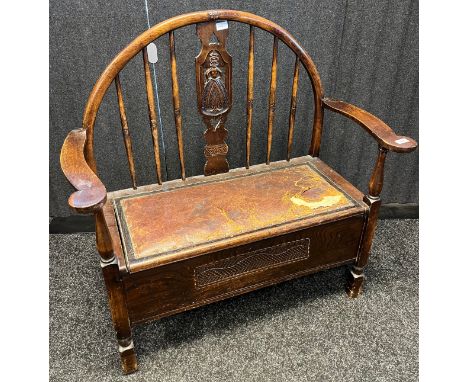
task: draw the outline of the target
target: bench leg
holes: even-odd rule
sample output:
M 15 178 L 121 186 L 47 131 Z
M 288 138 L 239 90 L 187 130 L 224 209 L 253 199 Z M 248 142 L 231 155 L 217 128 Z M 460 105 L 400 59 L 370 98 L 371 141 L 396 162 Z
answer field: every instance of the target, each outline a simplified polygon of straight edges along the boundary
M 354 265 L 349 272 L 347 284 L 346 289 L 347 295 L 351 298 L 356 298 L 361 294 L 363 286 L 364 280 L 363 268 L 359 268 Z
M 137 364 L 135 351 L 133 343 L 130 322 L 126 302 L 126 297 L 123 283 L 121 277 L 117 260 L 112 249 L 112 244 L 108 230 L 101 211 L 96 214 L 96 236 L 98 251 L 101 257 L 101 266 L 109 298 L 109 304 L 112 318 L 117 337 L 122 368 L 125 375 L 137 371 Z
M 108 293 L 110 309 L 117 337 L 118 345 L 122 367 L 124 374 L 128 374 L 137 371 L 137 364 L 135 351 L 133 343 L 130 322 L 127 309 L 124 288 L 120 277 L 116 258 L 110 263 L 101 263 L 104 277 Z
M 379 209 L 381 204 L 380 194 L 382 190 L 384 177 L 384 165 L 387 152 L 386 148 L 379 146 L 378 155 L 377 159 L 369 184 L 369 194 L 364 197 L 364 202 L 369 205 L 369 213 L 363 235 L 359 253 L 350 273 L 346 290 L 349 297 L 356 298 L 362 291 L 364 279 L 364 269 L 367 264 L 377 223 Z
M 367 222 L 363 236 L 360 251 L 356 260 L 349 273 L 346 291 L 349 297 L 354 298 L 358 297 L 362 292 L 364 280 L 364 270 L 367 264 L 377 223 L 378 213 L 381 202 L 379 198 L 374 198 L 367 195 L 364 200 L 370 205 L 370 210 Z

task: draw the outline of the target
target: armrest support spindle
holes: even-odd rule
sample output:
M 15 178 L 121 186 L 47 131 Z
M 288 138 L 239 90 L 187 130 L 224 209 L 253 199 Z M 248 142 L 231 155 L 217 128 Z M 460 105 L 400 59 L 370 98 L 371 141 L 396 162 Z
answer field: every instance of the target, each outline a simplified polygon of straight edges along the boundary
M 379 146 L 379 152 L 378 156 L 371 178 L 369 182 L 369 196 L 372 198 L 379 198 L 383 187 L 384 175 L 384 166 L 386 155 L 388 151 L 386 148 Z
M 368 194 L 364 196 L 364 202 L 369 205 L 369 210 L 365 228 L 362 239 L 361 246 L 357 259 L 351 270 L 347 288 L 348 295 L 351 297 L 357 297 L 361 291 L 364 278 L 363 273 L 364 268 L 367 264 L 377 223 L 378 215 L 381 203 L 380 194 L 383 188 L 384 174 L 384 165 L 387 152 L 391 151 L 403 153 L 414 151 L 418 144 L 411 138 L 397 135 L 390 127 L 378 118 L 364 110 L 350 104 L 341 101 L 324 98 L 322 102 L 323 107 L 343 115 L 353 120 L 361 126 L 378 142 L 379 152 L 375 166 L 368 185 L 369 189 Z

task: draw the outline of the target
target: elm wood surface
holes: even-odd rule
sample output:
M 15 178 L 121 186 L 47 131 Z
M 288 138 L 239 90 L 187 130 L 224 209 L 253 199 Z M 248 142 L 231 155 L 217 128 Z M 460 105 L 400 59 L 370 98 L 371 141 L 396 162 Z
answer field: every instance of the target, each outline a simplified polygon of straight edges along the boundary
M 369 205 L 370 209 L 366 227 L 362 241 L 361 249 L 349 275 L 348 279 L 347 292 L 350 297 L 357 297 L 362 291 L 364 279 L 364 269 L 367 264 L 377 224 L 378 214 L 381 204 L 380 193 L 383 187 L 384 173 L 384 166 L 386 155 L 388 150 L 380 145 L 377 160 L 369 184 L 369 194 L 364 197 L 364 201 Z
M 171 69 L 172 91 L 174 118 L 176 129 L 178 148 L 178 152 L 181 170 L 181 179 L 185 181 L 185 168 L 184 149 L 182 131 L 182 119 L 180 109 L 180 100 L 178 79 L 177 72 L 176 56 L 175 47 L 175 40 L 173 31 L 170 31 L 169 34 L 170 57 Z
M 248 169 L 250 165 L 251 144 L 252 122 L 253 114 L 253 110 L 254 72 L 254 48 L 255 42 L 254 27 L 250 24 L 249 43 L 248 65 L 247 84 L 247 92 L 246 115 L 247 124 L 246 131 L 246 168 Z
M 193 24 L 218 20 L 235 21 L 248 24 L 266 31 L 274 35 L 286 45 L 298 56 L 308 75 L 314 92 L 314 106 L 313 133 L 309 153 L 313 156 L 318 156 L 322 132 L 323 112 L 322 102 L 323 92 L 319 74 L 313 60 L 292 35 L 279 25 L 269 20 L 251 13 L 235 10 L 210 10 L 190 13 L 181 15 L 166 20 L 149 29 L 136 38 L 116 56 L 103 72 L 90 93 L 84 112 L 82 125 L 87 133 L 85 156 L 90 167 L 96 172 L 96 163 L 94 155 L 94 128 L 96 116 L 105 93 L 117 74 L 124 68 L 126 64 L 151 42 L 164 35 L 176 29 Z M 175 61 L 171 59 L 171 68 Z
M 364 215 L 358 215 L 319 225 L 314 227 L 211 253 L 139 272 L 127 274 L 124 278 L 129 314 L 132 322 L 142 322 L 154 318 L 161 318 L 227 298 L 325 269 L 354 262 L 358 249 L 364 221 Z M 286 247 L 307 238 L 307 243 L 302 247 L 304 251 L 297 256 L 286 261 L 273 262 L 273 253 L 278 253 L 276 246 Z M 202 285 L 197 284 L 197 274 L 213 266 L 218 265 L 217 281 Z M 237 265 L 238 271 L 234 277 L 221 277 Z M 256 251 L 256 256 L 249 259 L 243 264 L 238 262 Z M 259 259 L 261 255 L 270 254 L 272 259 L 266 260 Z M 224 270 L 221 262 L 226 261 Z
M 309 258 L 310 254 L 310 238 L 303 238 L 297 240 L 287 241 L 274 245 L 256 250 L 252 250 L 224 259 L 218 259 L 212 262 L 203 264 L 194 268 L 194 280 L 195 288 L 200 289 L 211 285 L 220 283 L 237 278 L 242 275 L 262 271 L 268 268 L 276 267 L 285 264 L 300 261 Z
M 79 213 L 91 213 L 99 210 L 106 201 L 107 195 L 106 188 L 92 169 L 88 164 L 85 158 L 84 152 L 86 141 L 86 130 L 82 129 L 77 129 L 70 132 L 67 136 L 61 150 L 60 161 L 62 170 L 67 179 L 76 190 L 68 199 L 68 203 L 72 209 Z
M 133 372 L 137 369 L 137 361 L 132 338 L 130 318 L 128 314 L 127 301 L 127 293 L 124 287 L 116 260 L 115 259 L 111 262 L 107 263 L 101 262 L 103 275 L 107 289 L 111 314 L 117 337 L 119 353 L 121 358 L 121 364 L 124 375 Z
M 409 137 L 397 135 L 390 127 L 378 118 L 366 111 L 348 103 L 341 101 L 324 98 L 323 101 L 324 106 L 328 109 L 343 115 L 353 120 L 360 125 L 374 137 L 381 146 L 391 151 L 404 153 L 413 151 L 416 149 L 417 145 L 416 141 Z
M 133 153 L 132 145 L 126 114 L 123 98 L 122 89 L 119 74 L 115 78 L 116 89 L 118 100 L 119 109 L 121 122 L 122 130 L 125 146 L 129 167 L 133 188 L 136 189 L 137 187 L 135 169 Z
M 137 369 L 137 365 L 136 356 L 132 339 L 130 320 L 126 303 L 127 297 L 119 267 L 118 261 L 114 253 L 112 238 L 108 227 L 106 223 L 103 210 L 102 209 L 96 213 L 96 243 L 99 254 L 101 258 L 101 266 L 104 279 L 108 294 L 111 315 L 116 333 L 122 369 L 125 374 L 133 372 Z
M 158 124 L 157 119 L 157 115 L 155 107 L 155 101 L 154 97 L 153 86 L 149 64 L 148 57 L 147 48 L 145 47 L 142 52 L 143 54 L 143 59 L 145 76 L 146 92 L 147 96 L 148 112 L 149 117 L 152 136 L 153 146 L 157 180 L 158 184 L 162 184 L 162 178 L 160 157 L 159 142 Z
M 267 151 L 266 164 L 270 164 L 270 158 L 272 143 L 273 127 L 275 114 L 276 104 L 276 98 L 277 76 L 277 61 L 278 43 L 278 39 L 276 36 L 274 37 L 272 58 L 271 73 L 270 83 L 269 98 L 268 115 L 267 146 Z
M 291 158 L 291 153 L 293 141 L 293 137 L 295 122 L 295 118 L 297 103 L 297 94 L 299 78 L 299 58 L 296 56 L 294 72 L 293 82 L 292 86 L 290 107 L 289 124 L 288 136 L 287 157 L 288 162 Z
M 207 127 L 204 134 L 206 142 L 204 153 L 206 160 L 204 171 L 204 175 L 211 175 L 230 171 L 227 159 L 228 147 L 225 141 L 227 136 L 227 131 L 225 127 L 226 120 L 232 104 L 232 59 L 225 46 L 229 30 L 215 21 L 197 24 L 196 31 L 202 45 L 200 53 L 195 60 L 198 109 Z M 217 41 L 211 41 L 212 35 Z
M 106 225 L 107 225 L 111 243 L 114 255 L 116 259 L 121 275 L 128 273 L 128 269 L 125 257 L 122 248 L 120 235 L 118 229 L 117 223 L 115 218 L 115 214 L 112 202 L 108 200 L 104 205 L 102 210 Z
M 91 92 L 84 112 L 82 128 L 69 133 L 62 148 L 61 163 L 64 174 L 77 191 L 70 196 L 69 204 L 78 213 L 95 213 L 97 242 L 124 373 L 137 370 L 136 358 L 131 335 L 131 324 L 165 316 L 306 274 L 347 263 L 353 263 L 347 290 L 349 296 L 356 297 L 361 291 L 377 219 L 383 182 L 383 169 L 387 151 L 412 152 L 418 144 L 410 138 L 399 136 L 378 118 L 350 104 L 325 98 L 318 73 L 312 59 L 289 33 L 275 23 L 250 13 L 230 10 L 211 10 L 177 16 L 154 26 L 139 36 L 117 55 L 104 71 Z M 149 112 L 158 181 L 162 182 L 158 167 L 156 116 L 145 46 L 166 33 L 169 38 L 173 107 L 182 179 L 163 183 L 108 193 L 98 177 L 94 153 L 94 123 L 103 97 L 112 82 L 116 82 L 117 94 L 133 187 L 137 187 L 130 140 L 118 73 L 142 50 Z M 217 148 L 209 153 L 220 160 L 206 174 L 212 176 L 186 178 L 174 29 L 197 23 L 202 50 L 196 63 L 199 109 L 209 128 L 223 124 L 232 102 L 230 57 L 223 47 L 227 32 L 216 27 L 222 19 L 250 24 L 246 119 L 246 169 L 235 169 L 223 174 L 228 168 L 222 166 L 227 150 L 222 133 L 213 140 L 206 143 Z M 324 108 L 340 113 L 356 122 L 375 138 L 380 150 L 369 184 L 369 193 L 365 196 L 319 159 Z M 274 35 L 267 128 L 267 164 L 250 166 L 250 139 L 252 126 L 254 26 Z M 296 54 L 292 88 L 286 161 L 270 163 L 271 138 L 274 126 L 277 53 L 280 40 Z M 314 115 L 309 156 L 290 159 L 294 129 L 299 63 L 306 69 L 314 92 Z M 201 226 L 191 224 L 193 216 L 206 219 L 203 232 L 197 232 Z M 129 240 L 136 249 L 133 253 L 128 251 Z M 210 41 L 214 32 L 218 42 Z M 166 215 L 166 221 L 157 220 Z
M 385 123 L 375 116 L 364 110 L 345 102 L 324 98 L 323 103 L 326 108 L 350 118 L 361 126 L 377 141 L 379 151 L 375 166 L 369 182 L 369 193 L 364 197 L 364 201 L 369 205 L 370 209 L 365 228 L 360 251 L 349 275 L 348 282 L 346 289 L 349 296 L 354 298 L 358 296 L 362 291 L 364 279 L 364 269 L 367 264 L 377 223 L 378 215 L 381 204 L 380 194 L 383 188 L 384 172 L 384 165 L 387 152 L 392 151 L 400 153 L 406 153 L 414 151 L 417 147 L 417 143 L 411 138 L 403 136 L 399 136 Z

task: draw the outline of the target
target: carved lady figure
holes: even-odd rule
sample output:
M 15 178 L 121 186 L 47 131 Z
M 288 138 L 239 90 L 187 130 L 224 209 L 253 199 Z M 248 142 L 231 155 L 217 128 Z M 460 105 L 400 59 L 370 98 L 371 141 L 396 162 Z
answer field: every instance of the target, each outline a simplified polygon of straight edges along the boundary
M 202 95 L 202 111 L 204 115 L 215 116 L 220 115 L 226 112 L 229 106 L 228 103 L 228 93 L 221 77 L 222 71 L 216 66 L 210 66 L 205 72 L 205 78 L 206 78 Z

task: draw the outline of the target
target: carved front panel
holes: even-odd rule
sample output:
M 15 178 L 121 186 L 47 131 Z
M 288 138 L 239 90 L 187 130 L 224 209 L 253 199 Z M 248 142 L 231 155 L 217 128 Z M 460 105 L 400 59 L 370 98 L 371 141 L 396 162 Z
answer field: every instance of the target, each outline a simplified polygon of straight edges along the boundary
M 229 146 L 225 143 L 227 132 L 224 125 L 232 102 L 232 93 L 231 82 L 232 72 L 231 57 L 224 48 L 228 32 L 226 21 L 211 22 L 197 24 L 197 33 L 202 44 L 201 50 L 196 59 L 197 98 L 199 111 L 206 126 L 205 136 L 206 144 L 204 152 L 206 157 L 205 176 L 229 171 L 229 166 L 226 158 Z
M 236 256 L 200 266 L 195 269 L 195 286 L 199 288 L 212 284 L 222 282 L 246 274 L 259 271 L 289 263 L 303 260 L 309 258 L 309 248 L 310 240 L 307 238 L 296 241 L 289 242 L 266 248 L 241 254 Z

